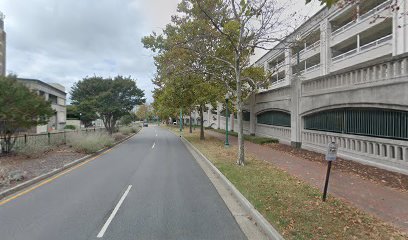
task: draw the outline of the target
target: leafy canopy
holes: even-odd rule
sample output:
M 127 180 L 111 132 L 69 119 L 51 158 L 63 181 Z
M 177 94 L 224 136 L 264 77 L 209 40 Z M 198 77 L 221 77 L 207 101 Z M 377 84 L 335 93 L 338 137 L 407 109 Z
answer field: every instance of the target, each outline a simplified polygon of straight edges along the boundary
M 78 109 L 88 111 L 88 113 L 97 114 L 102 119 L 107 130 L 111 133 L 113 132 L 117 121 L 123 116 L 128 114 L 135 106 L 145 102 L 144 92 L 136 86 L 136 82 L 129 77 L 117 76 L 113 78 L 104 78 L 95 76 L 93 77 L 88 77 L 75 83 L 71 91 L 71 96 L 72 104 L 78 106 Z
M 18 82 L 16 76 L 0 76 L 0 136 L 3 137 L 1 143 L 2 151 L 7 153 L 11 151 L 15 142 L 10 139 L 16 133 L 27 130 L 32 127 L 45 124 L 48 122 L 48 118 L 52 116 L 55 113 L 51 107 L 51 103 L 47 101 L 42 97 L 31 91 L 21 83 Z

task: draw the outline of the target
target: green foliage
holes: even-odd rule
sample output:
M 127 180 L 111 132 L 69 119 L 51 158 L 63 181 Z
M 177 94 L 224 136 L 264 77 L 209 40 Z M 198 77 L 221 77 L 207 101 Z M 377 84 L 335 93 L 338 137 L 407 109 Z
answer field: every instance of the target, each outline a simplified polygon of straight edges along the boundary
M 76 130 L 76 126 L 74 125 L 67 125 L 63 128 L 65 129 L 70 130 Z
M 151 106 L 147 104 L 143 104 L 142 106 L 141 104 L 136 112 L 136 118 L 141 121 L 148 120 L 152 120 L 154 118 L 154 114 L 153 110 Z
M 68 105 L 67 108 L 67 119 L 76 119 L 81 121 L 85 126 L 86 127 L 88 127 L 92 125 L 92 121 L 96 120 L 99 116 L 93 111 L 91 109 L 92 106 L 89 106 L 85 104 L 82 105 Z
M 105 78 L 94 76 L 96 77 L 88 77 L 74 84 L 71 90 L 71 98 L 73 105 L 76 105 L 80 111 L 85 110 L 89 113 L 98 115 L 102 119 L 107 130 L 112 134 L 115 128 L 117 121 L 123 116 L 128 115 L 134 106 L 145 102 L 143 91 L 136 86 L 136 82 L 129 77 L 116 76 L 115 78 Z
M 49 117 L 53 115 L 54 111 L 52 110 L 50 102 L 48 102 L 42 97 L 31 91 L 22 84 L 18 82 L 16 76 L 6 76 L 8 77 L 0 76 L 0 136 L 2 139 L 0 143 L 2 148 L 2 153 L 9 153 L 13 148 L 16 141 L 11 138 L 17 132 L 26 130 L 32 127 L 39 125 L 46 124 Z
M 120 120 L 121 125 L 125 125 L 126 126 L 131 124 L 135 119 L 135 115 L 130 113 L 129 114 L 122 116 Z

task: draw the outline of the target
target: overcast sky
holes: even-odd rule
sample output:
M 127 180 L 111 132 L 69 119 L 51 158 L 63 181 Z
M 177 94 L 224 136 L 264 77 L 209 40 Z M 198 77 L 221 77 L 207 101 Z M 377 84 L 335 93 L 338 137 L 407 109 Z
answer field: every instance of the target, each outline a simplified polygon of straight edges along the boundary
M 159 32 L 170 20 L 170 16 L 175 14 L 178 0 L 0 0 L 0 11 L 6 15 L 5 24 L 5 29 L 7 33 L 7 72 L 16 73 L 19 77 L 34 78 L 47 82 L 57 82 L 65 86 L 68 93 L 72 84 L 86 76 L 98 75 L 103 76 L 130 75 L 137 80 L 138 87 L 144 90 L 149 102 L 153 101 L 151 92 L 154 87 L 151 82 L 155 69 L 153 62 L 152 53 L 144 49 L 141 43 L 141 38 L 153 31 Z M 304 7 L 304 0 L 295 0 L 304 15 L 313 14 L 318 8 L 317 3 Z

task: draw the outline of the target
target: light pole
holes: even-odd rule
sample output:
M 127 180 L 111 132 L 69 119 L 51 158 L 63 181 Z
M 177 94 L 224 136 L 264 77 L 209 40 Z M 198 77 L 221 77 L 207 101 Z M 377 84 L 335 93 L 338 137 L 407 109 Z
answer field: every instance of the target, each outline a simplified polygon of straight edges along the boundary
M 182 120 L 183 122 L 182 117 L 182 109 L 180 109 L 180 137 L 181 135 L 183 124 L 183 123 Z
M 228 109 L 229 94 L 228 92 L 225 96 L 226 106 L 226 134 L 225 147 L 229 147 L 228 131 L 228 114 L 229 116 Z
M 79 124 L 80 126 L 79 127 L 81 131 L 81 119 L 82 113 L 79 113 L 79 120 L 80 120 Z

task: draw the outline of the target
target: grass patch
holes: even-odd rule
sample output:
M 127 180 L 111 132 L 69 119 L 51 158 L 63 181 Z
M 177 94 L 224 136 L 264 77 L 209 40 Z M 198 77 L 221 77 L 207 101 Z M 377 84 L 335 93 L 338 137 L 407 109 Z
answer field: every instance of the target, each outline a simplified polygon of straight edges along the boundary
M 247 135 L 244 134 L 244 138 L 247 142 L 248 141 L 258 144 L 276 143 L 279 143 L 279 140 L 277 139 L 272 138 L 255 136 Z M 226 131 L 222 129 L 210 129 L 213 131 L 224 134 L 226 133 Z M 238 137 L 238 133 L 236 132 L 228 132 L 229 135 L 233 136 Z
M 188 140 L 210 159 L 214 164 L 237 188 L 271 224 L 287 239 L 407 239 L 407 235 L 402 233 L 395 228 L 353 207 L 345 202 L 330 196 L 325 204 L 321 200 L 321 191 L 315 188 L 266 162 L 255 159 L 253 156 L 247 155 L 246 166 L 241 167 L 236 164 L 237 147 L 224 148 L 222 141 L 207 135 L 206 140 L 200 142 L 198 132 L 191 134 L 184 132 L 184 137 Z
M 76 151 L 81 152 L 88 153 L 86 154 L 94 153 L 99 150 L 105 147 L 108 147 L 113 146 L 114 142 L 115 142 L 114 138 L 107 133 L 93 132 L 89 132 L 91 133 L 80 133 L 68 136 L 67 137 L 67 144 L 71 145 Z

